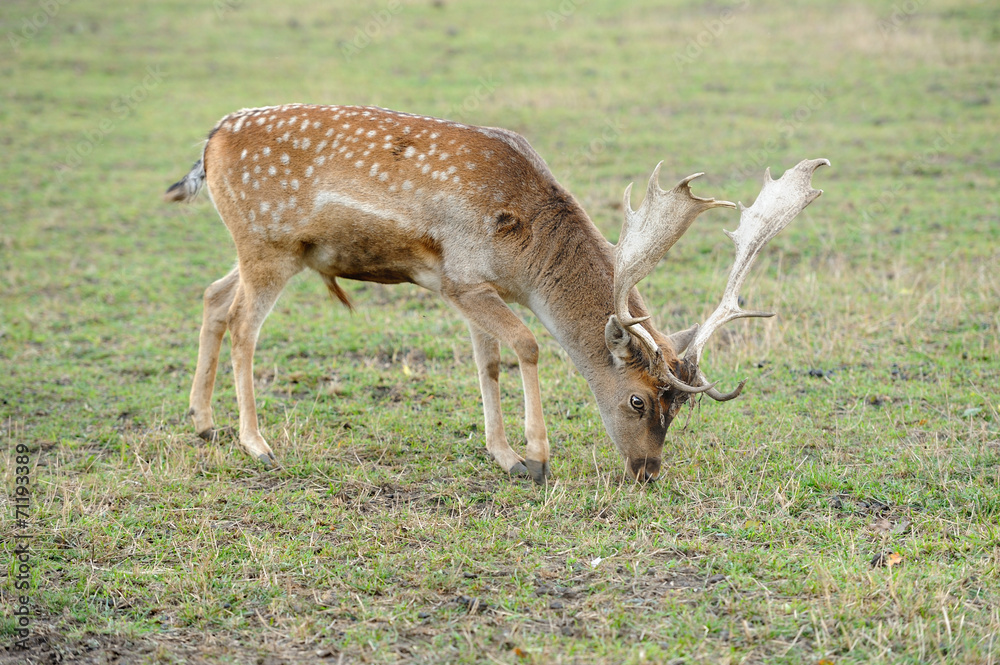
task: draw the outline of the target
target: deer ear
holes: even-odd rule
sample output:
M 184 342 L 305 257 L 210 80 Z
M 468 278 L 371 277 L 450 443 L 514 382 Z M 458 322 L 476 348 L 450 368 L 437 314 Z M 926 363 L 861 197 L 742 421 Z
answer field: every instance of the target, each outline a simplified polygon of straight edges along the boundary
M 621 324 L 616 315 L 611 315 L 606 325 L 605 332 L 605 340 L 607 348 L 618 365 L 625 363 L 630 359 L 633 353 L 631 346 L 632 340 L 632 335 Z
M 676 332 L 668 336 L 668 338 L 675 353 L 679 356 L 684 352 L 694 337 L 699 327 L 698 323 L 687 329 Z

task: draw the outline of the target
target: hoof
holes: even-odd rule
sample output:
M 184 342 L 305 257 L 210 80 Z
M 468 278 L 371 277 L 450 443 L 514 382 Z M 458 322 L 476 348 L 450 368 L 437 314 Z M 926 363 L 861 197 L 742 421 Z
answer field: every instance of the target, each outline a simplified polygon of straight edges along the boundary
M 527 459 L 524 464 L 536 484 L 543 485 L 545 484 L 546 480 L 550 475 L 548 461 L 539 461 Z
M 518 462 L 507 472 L 514 477 L 526 477 L 530 475 L 527 468 L 523 462 Z
M 276 459 L 273 453 L 266 453 L 258 456 L 258 461 L 266 468 L 271 469 L 276 467 Z
M 210 428 L 197 433 L 198 437 L 210 443 L 216 443 L 225 438 L 235 438 L 235 430 L 231 427 L 225 427 L 220 429 Z

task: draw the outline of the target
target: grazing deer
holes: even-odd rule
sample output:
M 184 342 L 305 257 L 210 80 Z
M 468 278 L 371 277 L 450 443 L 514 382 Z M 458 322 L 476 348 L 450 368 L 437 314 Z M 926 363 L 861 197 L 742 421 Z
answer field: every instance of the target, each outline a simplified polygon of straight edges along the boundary
M 705 342 L 721 325 L 738 317 L 772 315 L 740 310 L 737 295 L 759 250 L 822 191 L 811 188 L 811 175 L 826 159 L 803 161 L 774 182 L 767 173 L 762 191 L 751 208 L 742 208 L 740 227 L 729 235 L 736 243 L 736 259 L 719 308 L 701 325 L 668 336 L 655 329 L 635 287 L 702 212 L 715 207 L 735 208 L 734 203 L 693 196 L 688 185 L 699 173 L 685 178 L 668 192 L 659 188 L 657 165 L 638 211 L 630 209 L 631 184 L 625 191 L 625 220 L 618 246 L 611 246 L 524 138 L 504 129 L 479 127 L 371 107 L 292 105 L 242 110 L 224 117 L 210 133 L 200 161 L 164 194 L 167 201 L 190 201 L 207 180 L 210 196 L 237 247 L 238 267 L 206 289 L 196 373 L 190 397 L 190 413 L 200 437 L 214 437 L 211 401 L 222 338 L 230 330 L 241 447 L 267 465 L 275 457 L 257 427 L 252 361 L 259 330 L 287 281 L 306 266 L 318 272 L 333 295 L 351 307 L 336 278 L 388 283 L 413 282 L 438 294 L 468 320 L 483 400 L 487 449 L 506 472 L 544 482 L 549 473 L 549 449 L 537 371 L 538 345 L 532 333 L 505 303 L 516 302 L 532 310 L 567 352 L 594 392 L 604 424 L 635 479 L 646 481 L 658 476 L 666 431 L 684 402 L 700 392 L 722 402 L 738 396 L 746 381 L 728 393 L 720 393 L 698 368 Z M 501 342 L 516 352 L 524 389 L 526 453 L 523 459 L 508 443 L 503 426 L 498 382 Z

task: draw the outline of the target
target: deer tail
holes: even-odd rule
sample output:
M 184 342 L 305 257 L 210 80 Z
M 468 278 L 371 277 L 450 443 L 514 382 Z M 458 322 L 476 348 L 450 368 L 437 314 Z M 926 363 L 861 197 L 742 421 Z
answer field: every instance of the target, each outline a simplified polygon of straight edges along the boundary
M 180 180 L 169 187 L 163 196 L 164 200 L 168 202 L 187 202 L 193 200 L 203 187 L 206 177 L 203 160 L 199 159 L 194 164 L 189 172 Z

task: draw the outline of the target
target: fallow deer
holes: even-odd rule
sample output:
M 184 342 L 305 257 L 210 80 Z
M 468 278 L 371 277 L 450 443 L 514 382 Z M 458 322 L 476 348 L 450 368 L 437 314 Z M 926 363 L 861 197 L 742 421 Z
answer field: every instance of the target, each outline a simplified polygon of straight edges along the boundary
M 516 302 L 530 309 L 564 348 L 593 391 L 606 430 L 625 458 L 626 469 L 641 482 L 658 477 L 666 431 L 683 404 L 696 393 L 724 402 L 740 394 L 745 380 L 729 393 L 720 393 L 698 368 L 705 343 L 720 326 L 736 317 L 772 315 L 740 310 L 736 299 L 752 263 L 761 248 L 822 191 L 811 188 L 811 175 L 826 159 L 804 160 L 775 181 L 766 172 L 763 189 L 751 208 L 742 207 L 739 229 L 729 235 L 736 243 L 736 259 L 719 308 L 702 324 L 667 336 L 654 328 L 636 287 L 701 212 L 718 207 L 735 208 L 734 203 L 693 196 L 689 183 L 701 173 L 686 177 L 668 192 L 658 186 L 658 164 L 637 212 L 630 207 L 631 184 L 625 191 L 625 221 L 618 245 L 609 243 L 524 138 L 513 132 L 370 107 L 293 105 L 240 110 L 221 119 L 209 134 L 200 161 L 164 195 L 168 201 L 191 201 L 207 180 L 209 195 L 236 244 L 238 266 L 206 289 L 197 367 L 190 396 L 190 413 L 199 436 L 213 438 L 212 395 L 222 338 L 230 330 L 241 447 L 267 465 L 275 456 L 258 429 L 253 380 L 253 355 L 261 326 L 289 278 L 307 267 L 317 271 L 334 297 L 351 307 L 336 278 L 388 283 L 413 282 L 438 294 L 466 318 L 471 334 L 484 407 L 486 447 L 506 472 L 546 482 L 550 456 L 537 370 L 539 348 L 533 334 L 505 303 Z M 501 342 L 517 354 L 524 391 L 526 451 L 524 458 L 509 446 L 502 421 L 498 381 Z

